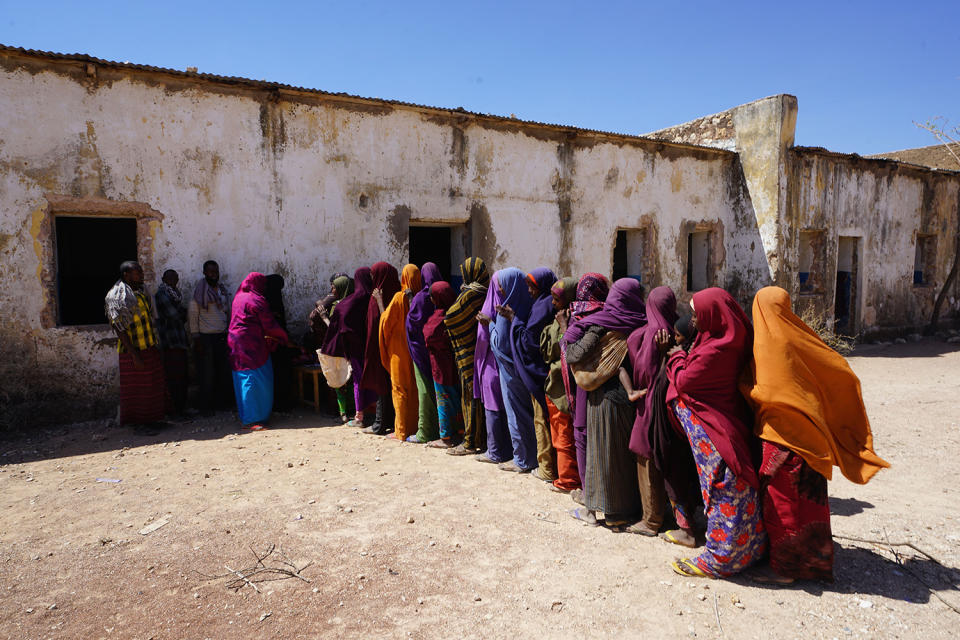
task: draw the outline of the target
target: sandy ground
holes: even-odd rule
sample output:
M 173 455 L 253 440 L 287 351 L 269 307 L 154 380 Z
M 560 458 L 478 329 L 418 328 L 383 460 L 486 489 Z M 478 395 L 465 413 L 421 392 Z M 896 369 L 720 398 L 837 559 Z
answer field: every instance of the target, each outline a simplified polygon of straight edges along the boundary
M 960 617 L 931 593 L 960 608 L 960 516 L 955 466 L 960 448 L 960 353 L 955 346 L 929 340 L 918 344 L 862 347 L 850 360 L 861 379 L 879 453 L 894 465 L 863 487 L 837 477 L 830 485 L 834 534 L 916 544 L 939 560 L 943 567 L 902 546 L 899 558 L 875 545 L 837 540 L 835 584 L 806 583 L 786 588 L 761 587 L 744 578 L 722 581 L 681 578 L 667 568 L 680 549 L 661 541 L 583 525 L 567 515 L 571 498 L 550 491 L 539 481 L 435 450 L 369 436 L 306 412 L 278 420 L 273 431 L 241 435 L 229 414 L 176 426 L 153 438 L 98 424 L 77 425 L 0 445 L 0 636 L 11 638 L 118 638 L 391 637 L 438 638 L 583 637 L 942 638 L 956 638 Z M 264 551 L 273 544 L 282 550 L 309 582 L 292 578 L 229 590 L 229 577 L 204 578 L 254 566 L 253 550 Z M 140 530 L 163 519 L 169 522 L 144 536 Z M 280 566 L 277 552 L 264 564 Z

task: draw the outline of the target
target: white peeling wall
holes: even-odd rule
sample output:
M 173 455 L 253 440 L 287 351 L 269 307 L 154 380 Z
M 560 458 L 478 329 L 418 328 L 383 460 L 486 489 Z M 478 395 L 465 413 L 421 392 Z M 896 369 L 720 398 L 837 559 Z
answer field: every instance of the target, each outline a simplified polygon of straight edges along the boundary
M 717 284 L 733 283 L 744 292 L 766 284 L 766 262 L 735 154 L 595 136 L 573 136 L 565 131 L 452 114 L 345 101 L 211 85 L 160 75 L 101 70 L 99 83 L 83 77 L 71 65 L 28 71 L 8 62 L 0 70 L 0 274 L 9 285 L 0 290 L 0 345 L 17 356 L 3 379 L 57 386 L 61 398 L 111 399 L 116 369 L 115 343 L 106 327 L 76 328 L 44 326 L 43 316 L 52 303 L 44 286 L 44 255 L 49 255 L 51 239 L 42 232 L 48 194 L 146 204 L 162 217 L 151 224 L 152 288 L 165 268 L 179 271 L 182 289 L 189 295 L 207 258 L 219 261 L 224 281 L 234 289 L 249 271 L 278 272 L 286 278 L 285 298 L 290 319 L 298 324 L 326 288 L 328 275 L 385 259 L 399 267 L 406 261 L 408 220 L 471 224 L 474 248 L 493 268 L 551 266 L 561 275 L 591 270 L 610 273 L 616 228 L 637 226 L 646 217 L 657 225 L 658 284 L 670 284 L 683 294 L 685 241 L 679 229 L 684 221 L 716 223 L 724 228 L 725 258 L 718 267 Z
M 789 205 L 783 223 L 783 236 L 790 241 L 790 268 L 783 271 L 784 285 L 796 295 L 800 284 L 795 274 L 799 271 L 798 233 L 808 229 L 822 229 L 826 231 L 825 294 L 807 298 L 833 316 L 839 236 L 862 237 L 859 261 L 861 285 L 857 302 L 860 308 L 858 331 L 862 333 L 923 327 L 929 322 L 935 298 L 944 283 L 953 261 L 953 240 L 956 228 L 960 175 L 924 171 L 890 162 L 833 155 L 804 150 L 795 152 L 792 159 Z M 917 233 L 937 234 L 937 266 L 934 281 L 929 287 L 913 285 Z M 957 313 L 960 306 L 955 294 L 950 295 L 941 312 L 942 320 Z

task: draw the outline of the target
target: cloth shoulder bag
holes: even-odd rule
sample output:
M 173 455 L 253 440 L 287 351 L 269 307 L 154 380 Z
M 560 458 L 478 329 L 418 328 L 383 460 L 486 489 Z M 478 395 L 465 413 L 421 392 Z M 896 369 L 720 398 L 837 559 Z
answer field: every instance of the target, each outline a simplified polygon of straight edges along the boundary
M 619 332 L 611 331 L 604 334 L 595 348 L 591 351 L 589 356 L 578 363 L 570 365 L 577 385 L 587 391 L 593 391 L 601 386 L 616 374 L 627 353 L 627 345 L 626 336 Z

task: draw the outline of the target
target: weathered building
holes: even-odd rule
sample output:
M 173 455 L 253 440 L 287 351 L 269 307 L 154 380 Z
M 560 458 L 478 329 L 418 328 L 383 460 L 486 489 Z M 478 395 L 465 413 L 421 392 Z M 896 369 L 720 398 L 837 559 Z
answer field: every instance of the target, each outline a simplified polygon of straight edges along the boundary
M 8 285 L 0 292 L 0 381 L 5 420 L 52 411 L 65 418 L 105 412 L 115 401 L 116 358 L 112 334 L 103 323 L 100 305 L 120 260 L 138 256 L 152 285 L 167 267 L 180 271 L 183 290 L 192 291 L 204 259 L 218 259 L 225 280 L 235 287 L 249 270 L 285 275 L 288 315 L 303 318 L 331 274 L 385 259 L 397 265 L 430 257 L 448 269 L 466 254 L 482 255 L 493 267 L 551 265 L 564 275 L 589 271 L 637 275 L 648 285 L 669 284 L 684 298 L 702 286 L 723 285 L 747 305 L 755 289 L 775 281 L 834 316 L 838 271 L 848 274 L 850 305 L 841 319 L 852 333 L 923 325 L 937 290 L 950 268 L 957 225 L 960 174 L 792 146 L 797 100 L 781 95 L 646 137 L 621 135 L 217 76 L 0 47 L 0 272 Z M 925 266 L 918 284 L 913 269 L 922 244 Z M 946 313 L 956 313 L 956 287 Z

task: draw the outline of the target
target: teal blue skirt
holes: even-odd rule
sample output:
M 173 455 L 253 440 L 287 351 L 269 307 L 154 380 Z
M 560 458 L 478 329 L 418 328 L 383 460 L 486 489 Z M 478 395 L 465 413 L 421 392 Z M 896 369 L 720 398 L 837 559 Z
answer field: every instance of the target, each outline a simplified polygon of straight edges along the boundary
M 254 370 L 232 371 L 234 388 L 240 421 L 245 426 L 262 422 L 269 418 L 273 404 L 273 370 L 271 360 L 268 359 L 264 365 Z

